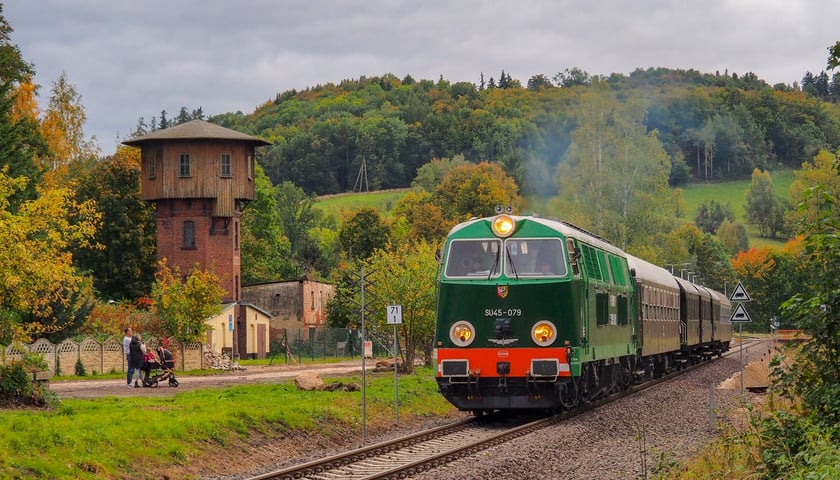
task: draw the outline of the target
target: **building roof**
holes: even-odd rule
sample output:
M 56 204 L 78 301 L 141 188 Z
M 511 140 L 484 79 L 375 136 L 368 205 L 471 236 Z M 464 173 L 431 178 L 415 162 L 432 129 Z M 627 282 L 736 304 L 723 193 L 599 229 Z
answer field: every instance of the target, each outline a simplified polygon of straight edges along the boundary
M 192 120 L 166 129 L 158 130 L 142 136 L 133 138 L 122 142 L 124 145 L 140 146 L 145 143 L 149 142 L 165 140 L 190 140 L 194 139 L 213 140 L 222 140 L 252 142 L 258 145 L 271 145 L 271 142 L 211 123 L 201 120 Z

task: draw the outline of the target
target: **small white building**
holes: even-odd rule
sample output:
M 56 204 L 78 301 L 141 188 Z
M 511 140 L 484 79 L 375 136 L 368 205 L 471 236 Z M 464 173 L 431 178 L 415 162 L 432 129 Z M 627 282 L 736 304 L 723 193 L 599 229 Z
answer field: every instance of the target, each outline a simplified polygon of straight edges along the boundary
M 272 316 L 267 312 L 252 304 L 234 303 L 228 303 L 223 305 L 221 313 L 206 320 L 208 327 L 206 342 L 210 349 L 218 353 L 226 353 L 233 358 L 266 358 L 269 351 L 269 329 Z

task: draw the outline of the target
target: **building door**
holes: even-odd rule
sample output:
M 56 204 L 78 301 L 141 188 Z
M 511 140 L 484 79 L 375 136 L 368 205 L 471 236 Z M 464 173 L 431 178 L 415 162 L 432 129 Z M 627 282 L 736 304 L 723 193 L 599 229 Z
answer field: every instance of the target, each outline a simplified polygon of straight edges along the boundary
M 267 329 L 265 324 L 257 324 L 257 358 L 262 359 L 266 358 L 267 354 L 265 344 L 266 346 L 267 334 Z

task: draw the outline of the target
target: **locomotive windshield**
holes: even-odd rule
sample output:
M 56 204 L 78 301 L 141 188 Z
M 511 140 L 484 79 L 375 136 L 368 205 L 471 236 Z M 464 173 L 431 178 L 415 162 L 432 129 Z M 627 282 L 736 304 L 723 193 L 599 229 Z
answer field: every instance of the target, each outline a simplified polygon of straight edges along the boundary
M 448 277 L 491 278 L 500 275 L 503 264 L 507 276 L 520 278 L 555 277 L 564 277 L 567 272 L 562 240 L 555 238 L 528 238 L 526 239 L 506 239 L 503 244 L 500 239 L 475 239 L 453 240 L 450 244 L 444 275 Z
M 469 239 L 467 240 L 453 240 L 450 244 L 445 271 L 445 275 L 449 277 L 483 277 L 487 278 L 500 275 L 501 261 L 500 255 L 501 241 L 497 239 Z
M 567 271 L 562 240 L 555 238 L 528 238 L 526 239 L 506 239 L 505 244 L 505 272 L 507 276 L 524 277 L 550 277 L 565 276 Z

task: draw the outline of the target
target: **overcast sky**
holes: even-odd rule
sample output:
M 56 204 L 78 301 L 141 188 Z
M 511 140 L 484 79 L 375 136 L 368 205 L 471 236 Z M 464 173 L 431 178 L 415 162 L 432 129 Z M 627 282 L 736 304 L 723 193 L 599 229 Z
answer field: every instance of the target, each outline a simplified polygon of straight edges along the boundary
M 191 110 L 202 107 L 206 115 L 237 111 L 248 113 L 280 92 L 365 76 L 377 76 L 387 73 L 421 79 L 479 82 L 481 74 L 498 79 L 502 69 L 524 85 L 533 74 L 551 76 L 575 66 L 593 74 L 629 73 L 637 68 L 662 67 L 739 73 L 752 72 L 771 84 L 798 82 L 806 71 L 817 73 L 826 68 L 827 48 L 840 40 L 840 0 L 694 0 L 690 1 L 620 0 L 426 0 L 418 3 L 395 0 L 71 0 L 2 0 L 4 17 L 14 30 L 11 41 L 19 46 L 25 60 L 35 65 L 42 109 L 48 103 L 50 87 L 63 71 L 81 95 L 87 116 L 86 135 L 96 137 L 105 155 L 113 152 L 119 138 L 123 140 L 143 116 L 147 121 L 166 110 L 170 119 L 183 107 Z

